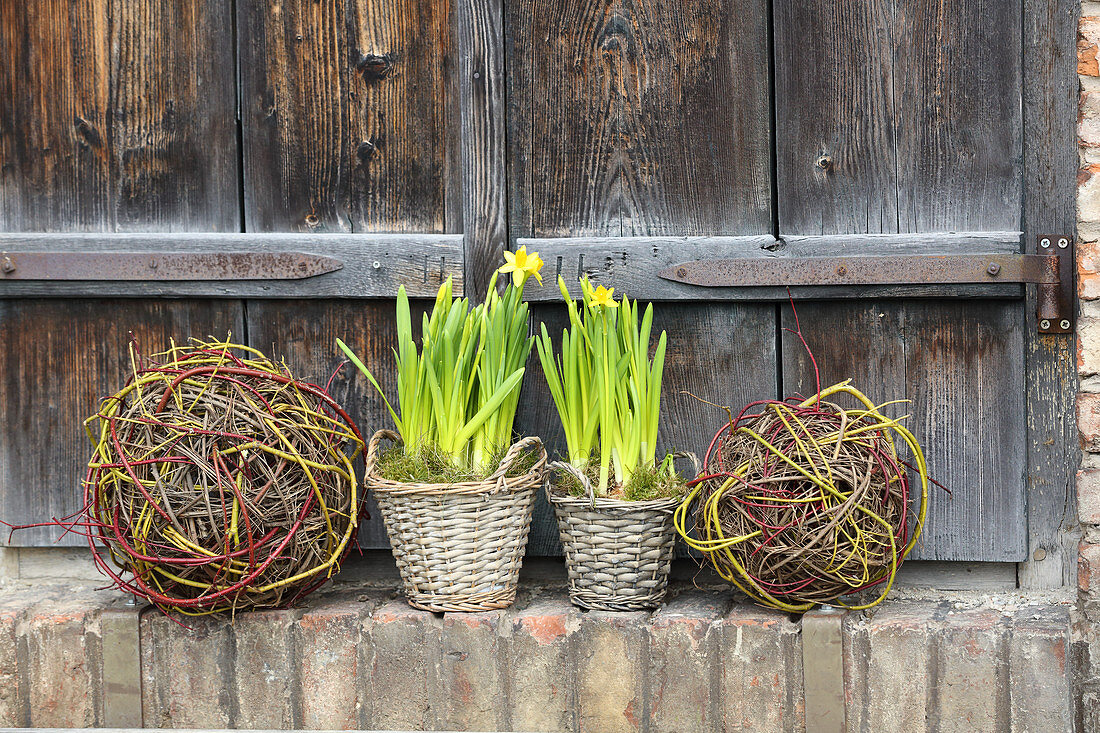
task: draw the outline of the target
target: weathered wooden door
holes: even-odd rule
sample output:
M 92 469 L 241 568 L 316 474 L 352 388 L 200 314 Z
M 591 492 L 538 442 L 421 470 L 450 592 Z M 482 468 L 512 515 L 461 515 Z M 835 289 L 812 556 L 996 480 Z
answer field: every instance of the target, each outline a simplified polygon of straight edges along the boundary
M 389 363 L 393 283 L 414 280 L 426 291 L 446 273 L 463 269 L 470 294 L 479 293 L 505 245 L 539 248 L 552 276 L 588 274 L 636 298 L 659 300 L 658 321 L 670 336 L 664 419 L 666 447 L 702 451 L 723 415 L 685 393 L 728 405 L 813 389 L 802 348 L 783 330 L 792 320 L 785 293 L 762 288 L 704 290 L 658 279 L 655 272 L 671 263 L 720 257 L 1032 251 L 1036 233 L 1072 233 L 1075 111 L 1074 4 L 1068 0 L 969 1 L 871 0 L 844 3 L 612 0 L 589 2 L 495 0 L 274 3 L 196 3 L 184 10 L 146 1 L 86 0 L 3 9 L 0 127 L 0 231 L 59 233 L 52 246 L 86 246 L 63 232 L 166 232 L 143 240 L 145 247 L 190 247 L 177 232 L 229 232 L 258 247 L 267 233 L 298 233 L 261 246 L 334 247 L 358 267 L 356 277 L 261 291 L 212 286 L 186 292 L 220 296 L 215 300 L 11 298 L 0 302 L 0 400 L 9 431 L 0 438 L 0 516 L 23 520 L 73 510 L 83 451 L 77 421 L 120 378 L 126 330 L 137 326 L 144 343 L 229 330 L 287 359 L 296 371 L 318 379 L 338 362 L 331 343 L 340 335 L 379 365 Z M 1022 585 L 1059 585 L 1072 574 L 1068 521 L 1074 460 L 1072 338 L 1037 335 L 1033 306 L 1021 286 L 933 286 L 797 290 L 797 309 L 826 381 L 852 376 L 875 399 L 910 398 L 911 424 L 928 449 L 931 470 L 954 494 L 934 494 L 921 559 L 1019 562 Z M 519 427 L 560 444 L 552 406 L 532 360 Z M 351 374 L 337 386 L 367 431 L 387 424 L 379 402 Z M 532 538 L 533 553 L 557 552 L 553 525 L 543 507 Z M 556 287 L 534 292 L 536 317 L 560 326 Z M 362 537 L 366 546 L 386 545 L 376 521 Z M 17 541 L 44 543 L 45 531 Z

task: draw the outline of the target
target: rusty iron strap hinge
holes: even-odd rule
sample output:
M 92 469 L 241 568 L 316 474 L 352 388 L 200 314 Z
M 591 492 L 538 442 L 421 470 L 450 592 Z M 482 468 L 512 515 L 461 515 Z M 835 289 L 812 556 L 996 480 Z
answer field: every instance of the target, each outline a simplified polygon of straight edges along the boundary
M 1043 333 L 1068 333 L 1073 330 L 1075 297 L 1074 239 L 1065 235 L 1040 235 L 1038 239 L 1038 254 L 997 254 L 904 255 L 835 257 L 763 257 L 692 261 L 675 265 L 657 273 L 663 279 L 702 287 L 919 285 L 955 283 L 1037 283 L 1038 328 Z
M 342 269 L 344 264 L 335 258 L 298 252 L 151 253 L 147 252 L 52 252 L 0 252 L 0 280 L 109 281 L 193 281 L 220 280 L 291 280 L 304 279 Z

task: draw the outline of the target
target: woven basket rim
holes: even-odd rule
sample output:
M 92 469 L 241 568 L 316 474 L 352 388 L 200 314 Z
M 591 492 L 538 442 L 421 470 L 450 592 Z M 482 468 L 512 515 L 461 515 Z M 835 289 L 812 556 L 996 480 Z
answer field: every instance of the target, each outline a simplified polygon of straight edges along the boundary
M 606 497 L 578 497 L 570 495 L 557 493 L 548 488 L 547 493 L 548 501 L 564 508 L 581 510 L 585 509 L 631 511 L 642 511 L 663 510 L 677 506 L 682 502 L 683 498 L 666 498 L 636 501 Z
M 382 478 L 374 470 L 381 442 L 386 439 L 396 444 L 403 442 L 398 434 L 389 430 L 379 430 L 371 437 L 368 448 L 363 483 L 374 492 L 410 496 L 483 495 L 520 492 L 541 486 L 548 458 L 545 448 L 540 438 L 536 436 L 524 437 L 514 442 L 509 448 L 501 462 L 500 467 L 491 475 L 483 480 L 445 483 L 417 482 L 400 482 Z M 535 463 L 527 473 L 511 477 L 504 475 L 512 464 L 524 451 L 535 449 L 538 455 Z

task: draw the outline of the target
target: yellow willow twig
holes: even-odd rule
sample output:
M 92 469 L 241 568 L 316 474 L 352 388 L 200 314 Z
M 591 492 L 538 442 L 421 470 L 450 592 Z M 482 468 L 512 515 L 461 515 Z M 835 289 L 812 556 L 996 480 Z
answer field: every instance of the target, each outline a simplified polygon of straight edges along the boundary
M 899 422 L 909 416 L 891 420 L 880 409 L 904 399 L 876 405 L 846 379 L 795 405 L 773 402 L 767 408 L 783 427 L 791 452 L 786 452 L 747 425 L 735 426 L 727 440 L 737 435 L 746 436 L 821 492 L 810 496 L 764 495 L 756 491 L 741 495 L 753 505 L 764 505 L 753 511 L 805 506 L 798 511 L 830 515 L 846 510 L 851 518 L 840 518 L 825 526 L 826 538 L 823 572 L 843 587 L 858 589 L 880 581 L 881 590 L 872 602 L 850 608 L 868 608 L 880 602 L 891 590 L 899 563 L 907 557 L 919 539 L 926 518 L 929 480 L 924 454 L 912 433 Z M 748 571 L 741 559 L 764 549 L 762 542 L 770 542 L 770 529 L 726 537 L 722 524 L 724 497 L 741 488 L 754 486 L 756 465 L 745 460 L 726 475 L 708 479 L 709 492 L 700 504 L 704 483 L 696 484 L 674 514 L 674 525 L 687 544 L 711 557 L 719 574 L 759 603 L 792 612 L 806 611 L 816 605 L 817 600 L 798 600 L 797 595 L 780 597 L 762 585 Z M 903 471 L 896 445 L 903 444 L 910 450 L 921 485 L 913 534 L 899 553 L 895 538 L 902 529 L 863 503 L 863 495 L 854 506 L 850 503 L 856 491 L 886 491 L 903 478 L 891 471 Z M 842 446 L 867 450 L 885 450 L 891 465 L 878 488 L 853 486 L 848 493 L 837 486 L 832 461 L 838 460 Z M 817 435 L 808 426 L 813 417 L 800 412 L 836 394 L 848 394 L 864 406 L 860 409 L 837 410 L 841 423 L 837 430 Z M 699 538 L 689 536 L 689 517 L 694 507 Z M 872 568 L 873 559 L 883 557 L 888 546 L 887 567 Z M 906 523 L 909 513 L 906 505 L 897 521 Z M 782 483 L 797 479 L 788 474 L 772 483 Z M 869 521 L 854 522 L 852 513 Z M 781 557 L 770 551 L 765 551 L 768 557 Z M 797 586 L 798 579 L 783 581 Z M 763 419 L 765 411 L 753 419 Z

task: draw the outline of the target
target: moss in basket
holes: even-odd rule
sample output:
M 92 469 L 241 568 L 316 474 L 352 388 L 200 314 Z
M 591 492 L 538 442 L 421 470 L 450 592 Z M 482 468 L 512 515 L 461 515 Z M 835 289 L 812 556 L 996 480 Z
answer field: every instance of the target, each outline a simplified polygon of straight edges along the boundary
M 393 446 L 382 452 L 375 469 L 378 475 L 388 480 L 398 482 L 452 483 L 483 480 L 496 471 L 507 451 L 506 447 L 495 449 L 483 469 L 457 467 L 446 452 L 433 445 L 423 443 L 415 453 L 409 453 L 399 446 Z M 538 460 L 535 452 L 527 450 L 510 467 L 506 475 L 510 477 L 522 476 L 530 471 Z
M 484 303 L 474 306 L 465 298 L 454 299 L 450 278 L 440 287 L 431 313 L 423 315 L 420 342 L 414 341 L 409 301 L 404 287 L 399 288 L 396 313 L 398 348 L 394 351 L 397 376 L 397 405 L 395 409 L 371 372 L 343 341 L 337 339 L 337 346 L 361 370 L 382 397 L 400 435 L 404 451 L 411 460 L 402 463 L 404 476 L 422 468 L 424 472 L 407 480 L 431 480 L 433 476 L 488 476 L 499 464 L 498 448 L 511 444 L 522 379 L 534 338 L 528 335 L 528 306 L 523 300 L 524 285 L 531 276 L 541 282 L 542 259 L 522 247 L 516 253 L 505 252 L 506 263 L 491 278 Z M 497 291 L 498 276 L 503 274 L 509 281 L 502 294 Z M 437 470 L 436 457 L 455 469 Z
M 667 463 L 663 462 L 657 467 L 639 467 L 627 480 L 624 484 L 611 486 L 606 494 L 607 498 L 618 499 L 629 501 L 646 501 L 660 499 L 679 499 L 685 494 L 686 480 L 671 468 L 671 460 L 666 459 Z M 557 490 L 575 497 L 586 497 L 587 492 L 579 479 L 573 475 L 563 471 L 556 474 L 554 481 Z M 600 464 L 598 460 L 591 460 L 581 470 L 594 487 L 599 479 Z

